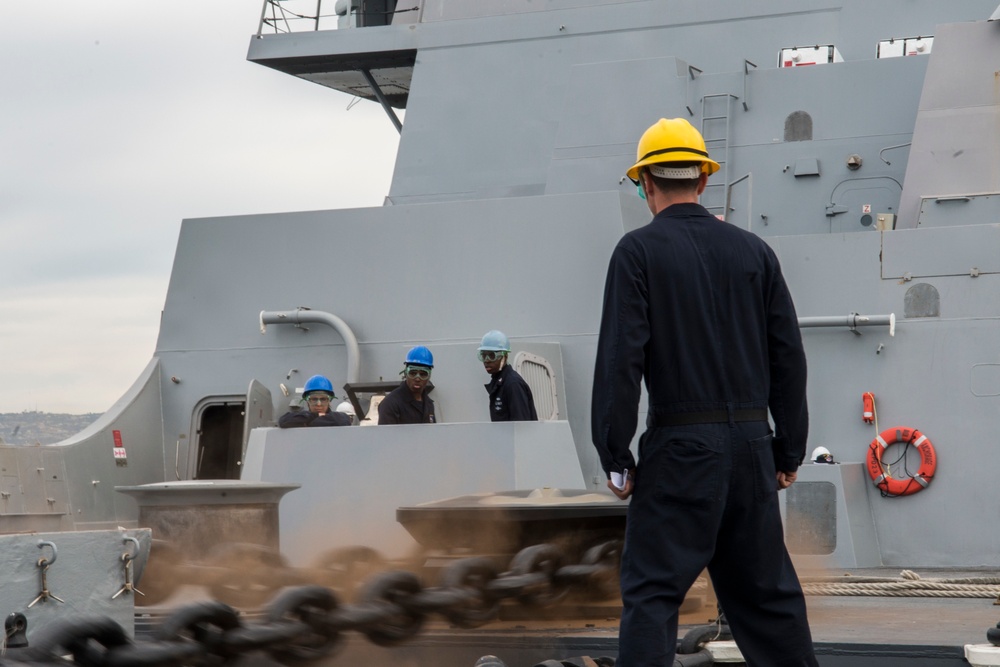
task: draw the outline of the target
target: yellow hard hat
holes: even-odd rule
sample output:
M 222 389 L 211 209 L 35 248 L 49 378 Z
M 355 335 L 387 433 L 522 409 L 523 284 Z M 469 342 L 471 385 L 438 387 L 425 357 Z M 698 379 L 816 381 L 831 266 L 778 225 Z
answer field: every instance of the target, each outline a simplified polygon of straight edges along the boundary
M 637 182 L 639 169 L 644 166 L 661 163 L 682 162 L 700 162 L 703 173 L 711 175 L 720 169 L 720 165 L 709 157 L 704 140 L 699 131 L 683 118 L 661 119 L 644 132 L 639 141 L 637 151 L 637 162 L 625 173 L 632 181 Z

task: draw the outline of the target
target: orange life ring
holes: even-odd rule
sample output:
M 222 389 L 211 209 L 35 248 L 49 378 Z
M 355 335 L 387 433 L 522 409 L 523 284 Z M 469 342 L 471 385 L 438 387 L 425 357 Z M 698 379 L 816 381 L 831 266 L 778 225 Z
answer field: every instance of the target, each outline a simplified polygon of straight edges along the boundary
M 915 493 L 927 487 L 933 478 L 936 469 L 937 459 L 932 442 L 917 430 L 906 427 L 895 427 L 882 431 L 870 444 L 867 456 L 867 465 L 868 471 L 875 485 L 886 496 L 903 496 Z M 916 474 L 911 477 L 893 478 L 889 475 L 888 468 L 882 465 L 882 455 L 889 446 L 896 443 L 915 446 L 920 452 L 920 465 Z

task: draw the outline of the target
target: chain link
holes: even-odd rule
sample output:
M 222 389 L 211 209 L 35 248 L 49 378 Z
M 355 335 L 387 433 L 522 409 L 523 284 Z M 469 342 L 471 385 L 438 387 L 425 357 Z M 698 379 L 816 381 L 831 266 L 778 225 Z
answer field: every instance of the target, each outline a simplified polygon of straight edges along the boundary
M 560 548 L 549 544 L 529 546 L 516 554 L 505 572 L 500 572 L 493 559 L 477 556 L 454 561 L 442 571 L 439 586 L 425 588 L 416 574 L 403 570 L 387 570 L 370 577 L 359 590 L 356 602 L 344 606 L 330 587 L 316 584 L 287 587 L 267 602 L 263 621 L 245 625 L 236 609 L 221 601 L 198 602 L 180 607 L 161 624 L 152 640 L 134 642 L 117 623 L 107 618 L 85 616 L 57 621 L 42 630 L 28 648 L 13 649 L 0 656 L 0 667 L 77 664 L 89 667 L 215 667 L 232 664 L 243 654 L 265 650 L 274 660 L 287 665 L 308 664 L 334 655 L 344 642 L 346 631 L 359 632 L 379 646 L 392 646 L 408 641 L 421 631 L 429 615 L 438 614 L 459 628 L 477 628 L 498 616 L 502 600 L 510 599 L 531 607 L 554 605 L 564 599 L 571 589 L 591 596 L 608 591 L 610 582 L 616 581 L 622 542 L 616 540 L 589 548 L 579 563 L 563 564 L 568 555 Z M 279 576 L 286 583 L 295 577 Z

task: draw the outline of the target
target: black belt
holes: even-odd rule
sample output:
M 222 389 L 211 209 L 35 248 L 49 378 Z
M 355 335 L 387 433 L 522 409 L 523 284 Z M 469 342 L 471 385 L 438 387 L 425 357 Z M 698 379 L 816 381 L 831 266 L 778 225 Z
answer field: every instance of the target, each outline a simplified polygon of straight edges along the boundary
M 647 427 L 652 428 L 711 423 L 726 423 L 730 421 L 729 411 L 723 410 L 716 410 L 714 411 L 656 414 L 650 413 L 647 418 Z M 768 411 L 763 408 L 758 409 L 738 409 L 733 411 L 732 416 L 734 422 L 767 421 Z

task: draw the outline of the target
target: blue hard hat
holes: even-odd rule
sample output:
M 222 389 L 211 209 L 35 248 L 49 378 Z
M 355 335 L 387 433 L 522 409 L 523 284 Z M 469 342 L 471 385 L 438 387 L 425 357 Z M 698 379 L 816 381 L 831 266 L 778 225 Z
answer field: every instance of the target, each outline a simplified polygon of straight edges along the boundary
M 324 376 L 320 375 L 314 375 L 307 380 L 304 386 L 303 393 L 303 397 L 307 397 L 309 393 L 316 391 L 320 391 L 328 393 L 332 396 L 334 392 L 332 384 L 330 380 Z
M 509 340 L 503 332 L 496 330 L 491 330 L 484 335 L 480 346 L 477 350 L 484 351 L 499 351 L 510 352 L 510 347 Z
M 428 348 L 424 346 L 416 346 L 409 350 L 405 359 L 405 363 L 409 365 L 420 365 L 433 368 L 434 364 L 432 354 Z

